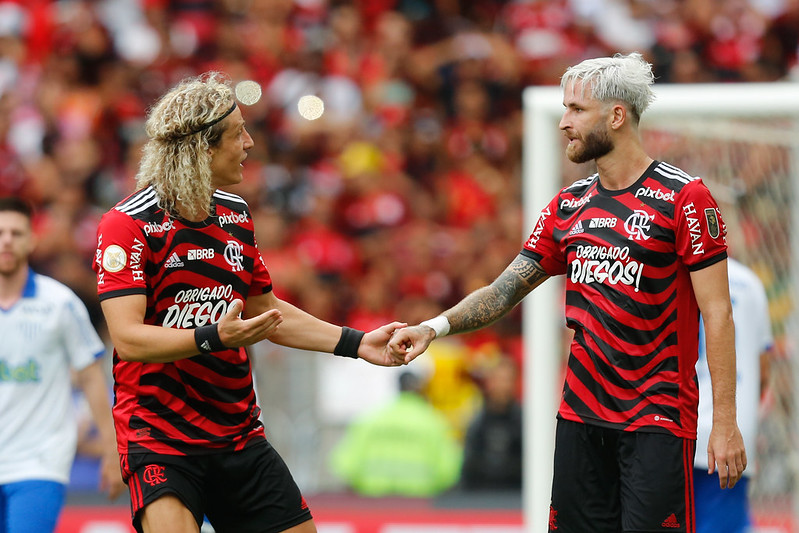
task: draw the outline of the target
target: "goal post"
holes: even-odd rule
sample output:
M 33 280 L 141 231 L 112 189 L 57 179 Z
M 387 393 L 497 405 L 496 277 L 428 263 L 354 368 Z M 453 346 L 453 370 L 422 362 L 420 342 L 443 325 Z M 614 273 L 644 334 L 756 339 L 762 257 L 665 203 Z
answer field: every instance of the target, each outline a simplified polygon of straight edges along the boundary
M 793 304 L 799 301 L 799 89 L 799 84 L 787 82 L 767 83 L 664 85 L 655 87 L 656 100 L 642 116 L 641 130 L 645 148 L 652 157 L 674 164 L 690 174 L 702 177 L 719 200 L 728 226 L 732 250 L 765 280 L 777 347 L 769 411 L 765 415 L 766 429 L 759 434 L 758 451 L 762 448 L 761 477 L 768 475 L 769 460 L 784 464 L 780 482 L 752 480 L 752 504 L 765 533 L 789 533 L 799 524 L 799 445 L 799 417 L 793 394 L 799 387 L 799 308 Z M 526 531 L 537 533 L 547 532 L 552 471 L 555 420 L 562 383 L 562 371 L 567 352 L 563 306 L 563 276 L 542 283 L 523 303 L 524 375 L 524 482 L 523 511 Z M 595 171 L 569 162 L 564 155 L 565 143 L 557 125 L 563 112 L 561 87 L 555 86 L 525 88 L 523 95 L 524 138 L 522 167 L 524 224 L 524 240 L 531 233 L 540 212 L 560 188 Z

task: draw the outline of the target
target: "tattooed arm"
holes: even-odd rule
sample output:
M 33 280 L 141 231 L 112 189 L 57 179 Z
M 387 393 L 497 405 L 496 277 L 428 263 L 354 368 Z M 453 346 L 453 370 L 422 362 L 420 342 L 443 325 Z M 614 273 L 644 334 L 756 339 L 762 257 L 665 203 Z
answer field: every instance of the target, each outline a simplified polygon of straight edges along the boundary
M 529 293 L 549 277 L 537 261 L 520 254 L 491 284 L 476 290 L 468 295 L 457 304 L 442 314 L 449 323 L 448 333 L 453 334 L 477 330 L 493 323 L 505 315 L 512 309 Z M 395 332 L 387 347 L 395 361 L 408 363 L 426 350 L 429 345 L 437 336 L 437 331 L 425 323 L 414 326 L 403 328 Z

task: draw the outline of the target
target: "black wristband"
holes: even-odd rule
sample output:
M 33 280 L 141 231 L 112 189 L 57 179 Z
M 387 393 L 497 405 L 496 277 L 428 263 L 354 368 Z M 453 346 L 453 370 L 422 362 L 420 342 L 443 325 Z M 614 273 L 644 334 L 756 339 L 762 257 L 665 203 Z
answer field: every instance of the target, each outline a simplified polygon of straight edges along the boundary
M 334 355 L 358 359 L 358 349 L 365 332 L 344 326 L 339 340 L 334 350 Z
M 201 353 L 209 353 L 224 350 L 228 348 L 221 341 L 218 330 L 218 324 L 214 323 L 195 328 L 194 333 L 195 342 Z

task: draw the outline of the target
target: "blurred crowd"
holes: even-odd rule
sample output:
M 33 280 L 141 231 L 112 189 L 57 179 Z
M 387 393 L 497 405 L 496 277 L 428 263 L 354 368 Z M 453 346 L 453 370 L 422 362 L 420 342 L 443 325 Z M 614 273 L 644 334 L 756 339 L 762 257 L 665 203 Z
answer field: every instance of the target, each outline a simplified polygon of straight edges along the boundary
M 255 80 L 263 87 L 263 98 L 242 110 L 255 145 L 244 165 L 245 181 L 234 190 L 251 204 L 260 248 L 280 296 L 326 320 L 367 330 L 396 319 L 414 323 L 439 313 L 474 289 L 490 282 L 519 251 L 527 234 L 521 219 L 521 91 L 530 84 L 557 84 L 564 69 L 586 58 L 638 50 L 652 63 L 659 83 L 774 81 L 798 76 L 799 0 L 115 0 L 0 0 L 0 194 L 19 194 L 37 205 L 36 227 L 40 240 L 33 262 L 38 270 L 67 283 L 85 300 L 99 328 L 102 324 L 91 265 L 99 216 L 134 189 L 146 110 L 156 97 L 181 78 L 211 70 L 225 71 L 233 81 Z M 462 338 L 481 357 L 509 356 L 521 363 L 519 309 L 494 327 Z M 317 94 L 325 103 L 325 115 L 312 122 L 300 117 L 295 103 L 305 94 Z M 479 361 L 470 367 L 479 376 Z

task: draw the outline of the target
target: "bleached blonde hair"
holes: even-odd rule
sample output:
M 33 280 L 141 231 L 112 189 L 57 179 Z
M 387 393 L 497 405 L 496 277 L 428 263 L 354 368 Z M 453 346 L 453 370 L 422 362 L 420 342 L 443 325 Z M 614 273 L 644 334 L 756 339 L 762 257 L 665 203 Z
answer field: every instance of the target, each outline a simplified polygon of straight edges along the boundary
M 156 191 L 161 208 L 173 214 L 178 214 L 177 205 L 181 208 L 180 216 L 193 217 L 210 211 L 213 192 L 209 148 L 218 145 L 224 129 L 219 119 L 229 114 L 235 104 L 230 80 L 221 73 L 212 71 L 196 77 L 186 78 L 162 96 L 150 110 L 144 127 L 149 139 L 143 148 L 143 153 L 136 179 L 138 188 L 152 186 Z
M 626 105 L 638 124 L 643 113 L 654 100 L 655 96 L 651 88 L 654 83 L 654 76 L 652 70 L 652 65 L 645 61 L 642 55 L 636 51 L 627 55 L 616 54 L 612 57 L 589 59 L 567 69 L 561 79 L 561 87 L 565 88 L 570 83 L 574 88 L 574 82 L 581 81 L 583 91 L 590 87 L 592 97 L 601 102 L 607 103 L 619 101 Z

